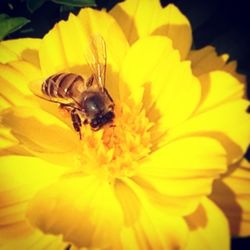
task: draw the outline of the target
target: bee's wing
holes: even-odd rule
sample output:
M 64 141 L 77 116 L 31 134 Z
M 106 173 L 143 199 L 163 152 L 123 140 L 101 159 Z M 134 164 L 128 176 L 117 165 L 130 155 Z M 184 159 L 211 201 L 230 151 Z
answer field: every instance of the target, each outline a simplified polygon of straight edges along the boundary
M 105 85 L 106 72 L 107 58 L 106 45 L 104 39 L 99 35 L 92 35 L 89 43 L 89 47 L 86 52 L 85 57 L 86 60 L 92 71 L 94 78 L 95 82 L 98 86 L 98 88 L 102 91 L 104 91 Z
M 68 98 L 51 97 L 47 95 L 46 95 L 42 92 L 42 88 L 43 80 L 39 80 L 41 79 L 34 81 L 30 83 L 29 84 L 29 88 L 34 95 L 38 97 L 47 101 L 55 103 L 60 104 L 70 105 L 72 103 L 72 99 Z

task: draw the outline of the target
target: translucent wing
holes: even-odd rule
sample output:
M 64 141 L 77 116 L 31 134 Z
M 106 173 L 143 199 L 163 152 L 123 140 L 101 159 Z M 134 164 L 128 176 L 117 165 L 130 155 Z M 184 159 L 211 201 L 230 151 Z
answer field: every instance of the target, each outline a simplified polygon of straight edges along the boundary
M 107 58 L 106 45 L 104 39 L 99 35 L 93 35 L 91 38 L 89 43 L 89 47 L 85 55 L 85 58 L 91 69 L 94 77 L 95 82 L 98 86 L 98 88 L 102 91 L 104 91 L 105 85 L 106 72 Z

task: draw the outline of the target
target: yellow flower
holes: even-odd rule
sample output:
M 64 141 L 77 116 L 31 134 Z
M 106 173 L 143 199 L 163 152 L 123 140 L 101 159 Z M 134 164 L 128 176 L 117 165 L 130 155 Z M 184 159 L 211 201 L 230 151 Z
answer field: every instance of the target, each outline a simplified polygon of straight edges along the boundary
M 88 9 L 82 10 L 78 16 L 70 15 L 69 20 L 59 22 L 41 41 L 21 39 L 1 43 L 0 50 L 2 54 L 0 70 L 1 92 L 1 129 L 0 208 L 0 249 L 29 249 L 62 249 L 71 244 L 78 248 L 149 249 L 199 249 L 204 243 L 212 249 L 227 249 L 229 245 L 229 235 L 227 221 L 221 211 L 207 198 L 211 191 L 213 181 L 227 170 L 227 164 L 237 162 L 246 150 L 250 134 L 249 119 L 245 111 L 249 103 L 243 98 L 244 90 L 238 79 L 223 71 L 208 71 L 203 74 L 194 76 L 191 62 L 183 60 L 189 55 L 192 40 L 189 22 L 172 4 L 162 10 L 158 1 L 134 1 L 130 0 L 116 6 L 110 13 Z M 85 79 L 90 73 L 84 56 L 91 34 L 100 34 L 107 44 L 107 68 L 106 87 L 115 102 L 115 115 L 114 126 L 92 131 L 89 126 L 82 126 L 83 139 L 74 131 L 69 117 L 61 115 L 56 104 L 35 97 L 29 89 L 29 83 L 39 79 L 44 79 L 58 72 L 70 72 L 81 74 Z M 218 231 L 217 237 L 213 237 L 213 230 Z

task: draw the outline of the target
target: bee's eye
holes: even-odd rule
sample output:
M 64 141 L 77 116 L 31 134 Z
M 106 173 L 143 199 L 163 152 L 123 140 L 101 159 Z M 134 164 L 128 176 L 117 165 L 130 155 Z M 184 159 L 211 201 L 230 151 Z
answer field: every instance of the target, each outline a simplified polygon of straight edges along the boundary
M 105 105 L 103 99 L 98 95 L 93 95 L 84 100 L 83 107 L 86 111 L 89 114 L 87 115 L 93 116 L 98 114 L 103 111 Z

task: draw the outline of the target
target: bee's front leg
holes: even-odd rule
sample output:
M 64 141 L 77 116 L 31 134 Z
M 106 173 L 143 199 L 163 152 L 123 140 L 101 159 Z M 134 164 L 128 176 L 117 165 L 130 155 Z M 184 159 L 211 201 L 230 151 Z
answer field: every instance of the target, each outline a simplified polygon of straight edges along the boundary
M 72 109 L 71 112 L 71 118 L 73 125 L 74 128 L 76 132 L 78 132 L 80 137 L 80 141 L 82 139 L 81 130 L 82 122 L 81 124 L 81 119 L 79 115 L 76 110 L 77 109 Z

